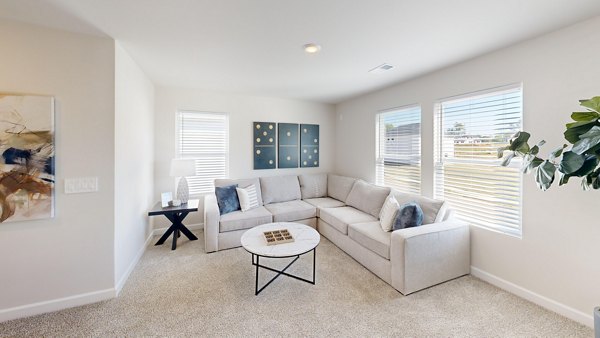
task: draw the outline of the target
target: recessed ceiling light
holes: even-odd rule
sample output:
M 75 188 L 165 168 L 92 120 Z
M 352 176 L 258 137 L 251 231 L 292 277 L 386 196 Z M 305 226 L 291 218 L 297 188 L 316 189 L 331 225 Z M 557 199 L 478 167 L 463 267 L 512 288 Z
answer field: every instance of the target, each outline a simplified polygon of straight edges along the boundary
M 319 52 L 321 50 L 321 46 L 313 43 L 308 43 L 310 44 L 305 44 L 303 47 L 305 51 L 306 52 L 312 54 Z
M 394 68 L 394 66 L 386 63 L 384 63 L 368 71 L 370 73 L 381 73 L 387 71 L 388 71 Z

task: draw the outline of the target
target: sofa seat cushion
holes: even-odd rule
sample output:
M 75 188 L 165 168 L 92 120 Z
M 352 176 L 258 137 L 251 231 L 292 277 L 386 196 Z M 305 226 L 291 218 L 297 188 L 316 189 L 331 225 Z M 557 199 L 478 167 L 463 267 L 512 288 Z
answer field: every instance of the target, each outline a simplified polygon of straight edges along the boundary
M 285 202 L 275 203 L 265 205 L 265 207 L 273 216 L 273 222 L 290 222 L 316 217 L 316 207 L 310 204 L 300 200 L 298 200 Z
M 387 232 L 383 230 L 378 222 L 369 222 L 367 223 L 361 223 L 351 224 L 348 229 L 348 236 L 362 246 L 372 251 L 382 257 L 389 260 L 390 258 L 390 254 L 391 232 Z
M 320 218 L 320 210 L 324 208 L 333 208 L 342 207 L 346 205 L 342 202 L 338 200 L 328 197 L 324 197 L 322 198 L 317 198 L 305 199 L 304 201 L 316 207 L 317 209 L 316 213 L 318 218 L 319 216 Z
M 374 222 L 378 220 L 371 215 L 354 208 L 346 206 L 347 207 L 327 208 L 320 209 L 320 218 L 324 221 L 329 224 L 344 235 L 348 235 L 348 228 L 349 224 L 358 223 Z
M 248 229 L 263 224 L 273 222 L 273 215 L 264 207 L 260 207 L 252 209 L 245 212 L 237 211 L 223 215 L 221 217 L 219 224 L 219 232 L 224 232 Z

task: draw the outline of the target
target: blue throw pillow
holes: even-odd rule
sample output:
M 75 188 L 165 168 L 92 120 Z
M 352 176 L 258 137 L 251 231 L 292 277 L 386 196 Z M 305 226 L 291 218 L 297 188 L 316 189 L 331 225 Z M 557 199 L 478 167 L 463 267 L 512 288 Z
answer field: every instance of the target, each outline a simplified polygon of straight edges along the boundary
M 418 204 L 413 202 L 409 202 L 399 207 L 399 208 L 393 223 L 393 230 L 403 229 L 422 225 L 423 219 L 423 212 L 421 208 Z
M 240 206 L 238 197 L 236 189 L 239 185 L 234 185 L 220 187 L 216 187 L 215 192 L 220 213 L 222 215 L 238 210 L 240 210 Z

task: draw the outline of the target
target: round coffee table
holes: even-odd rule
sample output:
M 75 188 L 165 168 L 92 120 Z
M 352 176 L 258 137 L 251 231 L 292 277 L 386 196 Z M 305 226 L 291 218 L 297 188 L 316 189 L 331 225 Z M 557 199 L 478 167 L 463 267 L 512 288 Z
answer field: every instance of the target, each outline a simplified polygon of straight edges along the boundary
M 309 226 L 300 223 L 284 222 L 277 222 L 257 226 L 245 232 L 241 238 L 241 243 L 244 249 L 252 254 L 252 264 L 256 267 L 255 290 L 255 295 L 257 295 L 282 274 L 314 285 L 315 281 L 316 248 L 320 242 L 320 235 L 316 230 Z M 313 251 L 313 267 L 312 280 L 305 279 L 301 277 L 284 272 L 304 254 Z M 280 230 L 287 229 L 294 239 L 293 242 L 280 244 L 268 245 L 263 233 L 267 231 Z M 280 270 L 261 265 L 259 260 L 261 257 L 276 258 L 288 258 L 295 257 L 286 267 Z M 270 271 L 277 272 L 277 275 L 270 280 L 263 286 L 258 289 L 259 267 Z

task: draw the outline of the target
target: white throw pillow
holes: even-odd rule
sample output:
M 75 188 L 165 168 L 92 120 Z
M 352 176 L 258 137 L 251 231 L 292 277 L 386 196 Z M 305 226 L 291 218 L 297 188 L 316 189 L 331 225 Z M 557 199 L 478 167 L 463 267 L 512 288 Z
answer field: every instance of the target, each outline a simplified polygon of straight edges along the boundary
M 400 205 L 397 201 L 393 195 L 388 196 L 381 209 L 380 216 L 380 224 L 383 230 L 387 232 L 391 231 L 393 228 L 393 224 L 395 217 Z
M 256 185 L 253 184 L 245 188 L 236 188 L 241 209 L 242 212 L 244 212 L 259 206 L 258 202 L 258 198 L 256 189 Z

